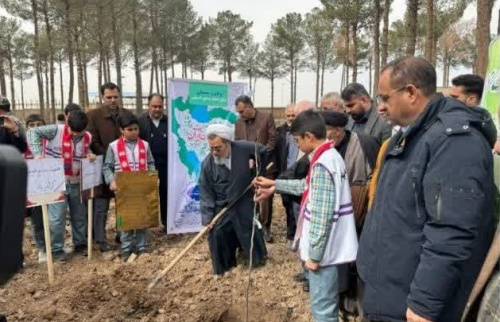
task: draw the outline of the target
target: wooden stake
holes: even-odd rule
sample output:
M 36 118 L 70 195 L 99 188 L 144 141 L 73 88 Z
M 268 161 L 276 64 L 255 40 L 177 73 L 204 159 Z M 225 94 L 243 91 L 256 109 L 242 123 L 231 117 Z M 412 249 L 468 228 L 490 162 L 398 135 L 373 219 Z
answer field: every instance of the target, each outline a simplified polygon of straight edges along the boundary
M 93 204 L 94 192 L 94 188 L 91 188 L 90 193 L 90 197 L 88 201 L 88 238 L 87 236 L 88 242 L 88 246 L 87 255 L 89 262 L 92 258 L 92 241 L 93 221 Z
M 49 284 L 53 284 L 54 280 L 53 260 L 52 256 L 51 245 L 50 232 L 48 212 L 48 208 L 47 204 L 45 204 L 41 206 L 42 208 L 42 212 L 44 232 L 45 244 L 46 248 L 47 266 L 48 272 Z

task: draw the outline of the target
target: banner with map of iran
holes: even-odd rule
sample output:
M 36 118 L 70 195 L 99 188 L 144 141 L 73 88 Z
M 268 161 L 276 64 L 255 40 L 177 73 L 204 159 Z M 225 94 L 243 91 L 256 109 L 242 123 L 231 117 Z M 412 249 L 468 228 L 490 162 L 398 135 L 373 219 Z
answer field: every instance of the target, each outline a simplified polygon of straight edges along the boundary
M 169 162 L 168 177 L 168 197 L 167 234 L 173 234 L 199 232 L 201 225 L 200 202 L 200 195 L 198 183 L 202 161 L 209 154 L 208 144 L 205 138 L 205 129 L 209 124 L 225 122 L 232 125 L 239 118 L 235 110 L 234 102 L 238 96 L 248 94 L 247 83 L 225 83 L 183 79 L 170 79 L 168 85 L 169 111 L 169 125 L 168 158 Z

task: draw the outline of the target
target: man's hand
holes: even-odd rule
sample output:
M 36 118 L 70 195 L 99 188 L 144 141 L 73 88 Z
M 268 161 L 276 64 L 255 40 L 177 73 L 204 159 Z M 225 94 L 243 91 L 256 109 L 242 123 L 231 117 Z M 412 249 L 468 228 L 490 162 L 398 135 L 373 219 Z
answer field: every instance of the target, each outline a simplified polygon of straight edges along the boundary
M 273 186 L 269 188 L 262 188 L 258 187 L 256 190 L 254 197 L 254 201 L 257 202 L 259 202 L 263 200 L 268 198 L 275 193 L 276 188 Z
M 406 317 L 408 322 L 433 322 L 430 320 L 428 320 L 424 318 L 419 316 L 413 312 L 409 307 L 406 312 Z
M 500 155 L 500 141 L 498 138 L 496 142 L 495 141 L 494 149 L 494 153 L 498 155 Z
M 4 121 L 2 126 L 8 130 L 8 131 L 14 135 L 18 136 L 19 134 L 19 126 L 17 122 L 12 117 L 5 115 L 0 117 L 4 119 L 2 120 Z
M 275 181 L 270 179 L 260 176 L 254 180 L 254 185 L 255 185 L 261 188 L 269 188 L 275 185 Z
M 116 181 L 114 180 L 110 183 L 109 187 L 111 191 L 116 192 L 117 192 L 117 190 Z
M 319 263 L 308 259 L 305 264 L 306 268 L 311 271 L 314 272 L 318 271 L 319 269 Z
M 97 156 L 95 154 L 91 153 L 90 152 L 87 156 L 87 160 L 88 159 L 92 162 L 94 162 L 96 160 Z

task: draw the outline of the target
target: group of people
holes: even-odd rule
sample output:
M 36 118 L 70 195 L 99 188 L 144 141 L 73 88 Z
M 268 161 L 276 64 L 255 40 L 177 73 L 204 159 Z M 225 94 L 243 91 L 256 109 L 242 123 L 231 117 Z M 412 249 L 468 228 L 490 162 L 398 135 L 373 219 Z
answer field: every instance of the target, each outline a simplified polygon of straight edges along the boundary
M 225 124 L 212 123 L 207 127 L 206 136 L 210 152 L 202 162 L 199 183 L 202 224 L 209 228 L 209 246 L 215 274 L 223 274 L 235 266 L 240 258 L 256 266 L 265 265 L 268 254 L 265 244 L 273 242 L 272 221 L 274 193 L 280 193 L 285 211 L 287 246 L 299 252 L 303 270 L 294 277 L 310 294 L 312 315 L 316 321 L 338 321 L 339 316 L 362 316 L 367 321 L 458 321 L 491 242 L 494 230 L 494 194 L 492 150 L 500 152 L 495 126 L 488 112 L 479 107 L 484 83 L 478 75 L 463 75 L 453 79 L 449 98 L 436 92 L 436 70 L 426 59 L 411 57 L 393 61 L 382 70 L 375 101 L 362 84 L 350 83 L 339 93 L 328 93 L 321 99 L 319 108 L 307 100 L 286 106 L 286 123 L 276 128 L 272 115 L 255 108 L 249 96 L 236 98 L 235 108 L 240 117 L 233 128 Z M 63 158 L 66 181 L 65 202 L 48 205 L 52 251 L 55 260 L 64 261 L 68 258 L 64 245 L 66 215 L 69 208 L 74 254 L 84 254 L 86 247 L 86 205 L 80 193 L 80 160 L 104 155 L 103 171 L 104 183 L 95 190 L 93 235 L 102 253 L 110 250 L 105 228 L 111 199 L 119 191 L 115 179 L 115 172 L 158 170 L 161 222 L 166 225 L 168 122 L 163 110 L 164 98 L 158 94 L 149 95 L 147 112 L 138 117 L 120 105 L 120 88 L 110 82 L 101 87 L 102 106 L 85 113 L 76 103 L 66 106 L 61 124 L 47 125 L 41 115 L 28 115 L 25 126 L 11 114 L 8 99 L 0 98 L 0 143 L 15 146 L 28 159 Z M 146 230 L 117 233 L 124 261 L 133 253 L 147 253 Z M 41 210 L 36 207 L 28 209 L 40 263 L 46 260 Z M 223 208 L 227 213 L 216 222 L 211 221 Z
M 409 57 L 390 62 L 381 72 L 376 100 L 372 99 L 364 86 L 355 83 L 347 85 L 340 94 L 330 93 L 324 96 L 318 109 L 307 100 L 286 107 L 286 123 L 275 129 L 272 116 L 256 109 L 248 97 L 239 97 L 234 104 L 240 116 L 235 129 L 223 124 L 211 124 L 206 133 L 211 152 L 202 163 L 200 182 L 202 223 L 210 229 L 209 244 L 215 274 L 222 274 L 236 265 L 238 256 L 260 265 L 266 264 L 266 242 L 272 242 L 271 225 L 272 199 L 275 192 L 281 195 L 286 214 L 288 247 L 299 252 L 304 271 L 295 277 L 310 294 L 311 311 L 315 321 L 339 321 L 339 315 L 363 317 L 364 321 L 460 321 L 466 303 L 492 241 L 495 229 L 494 206 L 495 193 L 492 151 L 497 152 L 497 134 L 491 115 L 479 106 L 484 83 L 478 75 L 463 75 L 453 79 L 449 97 L 437 93 L 435 68 L 424 58 Z M 226 206 L 227 214 L 216 222 L 211 221 Z M 265 169 L 271 161 L 274 167 Z
M 114 176 L 115 172 L 157 170 L 159 181 L 161 222 L 166 227 L 167 145 L 168 128 L 166 117 L 163 112 L 164 98 L 159 94 L 153 94 L 148 97 L 148 111 L 138 117 L 120 105 L 120 88 L 112 83 L 106 83 L 101 88 L 102 105 L 86 113 L 76 104 L 68 104 L 64 110 L 65 121 L 47 125 L 42 115 L 32 114 L 25 118 L 25 129 L 20 121 L 10 114 L 10 104 L 6 98 L 0 99 L 0 108 L 3 125 L 0 130 L 0 143 L 13 145 L 28 159 L 58 158 L 64 160 L 64 169 L 66 180 L 65 201 L 48 205 L 51 251 L 55 261 L 64 261 L 68 260 L 68 253 L 86 255 L 87 243 L 87 206 L 80 190 L 80 174 L 81 160 L 86 158 L 94 161 L 98 155 L 104 155 L 103 170 L 104 183 L 95 189 L 93 234 L 101 252 L 110 251 L 106 234 L 106 226 L 110 200 L 118 192 Z M 125 261 L 134 251 L 138 254 L 147 252 L 146 230 L 123 231 L 116 236 L 116 241 L 121 244 L 122 257 Z M 41 207 L 27 207 L 27 216 L 31 218 L 32 233 L 38 252 L 38 262 L 46 262 L 46 250 L 43 227 Z M 66 217 L 68 212 L 71 224 L 73 247 L 68 249 L 65 245 Z M 136 242 L 133 250 L 133 241 L 135 236 Z

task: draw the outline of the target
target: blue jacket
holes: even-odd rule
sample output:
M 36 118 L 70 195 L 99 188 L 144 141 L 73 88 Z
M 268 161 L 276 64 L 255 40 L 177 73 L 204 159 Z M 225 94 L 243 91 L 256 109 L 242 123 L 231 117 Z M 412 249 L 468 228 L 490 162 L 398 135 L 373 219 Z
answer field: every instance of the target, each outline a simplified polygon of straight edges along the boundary
M 367 216 L 361 237 L 357 260 L 358 273 L 365 284 L 363 306 L 365 315 L 373 320 L 392 321 L 406 321 L 406 311 L 409 307 L 413 312 L 430 320 L 448 322 L 459 321 L 469 295 L 493 237 L 493 164 L 491 148 L 487 140 L 496 134 L 490 126 L 489 114 L 470 109 L 453 99 L 436 95 L 411 127 L 404 132 L 397 133 L 389 143 L 380 174 L 373 206 Z

